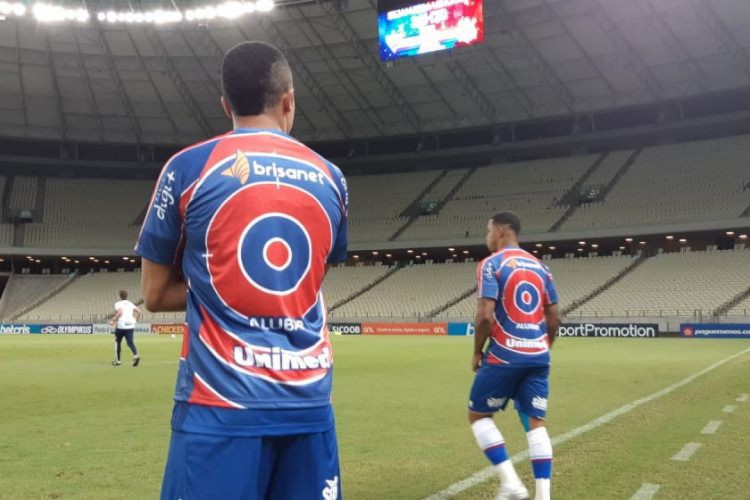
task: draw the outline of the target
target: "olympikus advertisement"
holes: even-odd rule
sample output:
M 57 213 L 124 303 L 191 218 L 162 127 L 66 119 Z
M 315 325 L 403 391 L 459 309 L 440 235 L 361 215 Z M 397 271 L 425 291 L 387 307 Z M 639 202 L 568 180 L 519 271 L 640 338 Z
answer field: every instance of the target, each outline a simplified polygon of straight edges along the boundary
M 681 337 L 688 338 L 750 338 L 750 324 L 681 324 L 680 329 Z
M 600 337 L 623 338 L 654 338 L 660 336 L 659 328 L 659 324 L 623 323 L 616 324 L 612 323 L 568 323 L 561 325 L 558 334 L 561 337 Z
M 409 335 L 432 336 L 442 336 L 447 335 L 447 323 L 362 323 L 362 335 Z
M 334 335 L 360 335 L 362 332 L 362 327 L 361 323 L 328 323 L 328 328 L 330 333 Z

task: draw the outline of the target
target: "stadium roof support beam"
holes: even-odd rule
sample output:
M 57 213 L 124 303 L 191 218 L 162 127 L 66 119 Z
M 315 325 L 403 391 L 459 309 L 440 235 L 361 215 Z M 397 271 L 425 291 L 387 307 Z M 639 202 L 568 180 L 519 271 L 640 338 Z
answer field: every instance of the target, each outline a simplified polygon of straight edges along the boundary
M 495 124 L 498 114 L 497 110 L 471 77 L 460 62 L 456 59 L 451 59 L 445 64 L 448 69 L 477 107 L 482 115 L 487 119 L 490 124 Z
M 343 12 L 337 8 L 338 2 L 315 0 L 318 6 L 323 10 L 338 29 L 341 35 L 353 45 L 356 53 L 361 55 L 361 59 L 375 80 L 378 82 L 413 130 L 418 133 L 422 131 L 421 120 L 416 112 L 387 74 L 378 60 L 374 57 L 356 33 Z
M 178 134 L 179 130 L 165 103 L 163 98 L 159 91 L 143 58 L 137 45 L 134 40 L 129 28 L 126 27 L 124 31 L 127 35 L 134 52 L 143 72 L 146 76 L 158 100 L 164 114 L 167 118 L 171 126 L 174 133 Z
M 23 67 L 21 55 L 21 49 L 19 28 L 20 24 L 16 24 L 14 33 L 16 49 L 15 54 L 15 59 L 19 69 L 18 71 L 19 91 L 24 118 L 24 126 L 28 128 L 28 109 L 26 101 L 25 85 L 23 75 Z
M 85 63 L 79 39 L 78 30 L 73 30 L 71 35 L 74 39 L 75 47 L 75 55 L 85 90 L 95 115 L 94 118 L 98 132 L 102 141 L 105 141 L 105 131 L 101 113 L 92 87 L 90 78 Z
M 479 51 L 482 55 L 488 66 L 510 94 L 525 114 L 528 119 L 533 118 L 533 114 L 531 110 L 533 104 L 529 97 L 517 83 L 514 78 L 505 65 L 496 53 L 485 45 L 482 45 Z
M 447 99 L 445 97 L 439 88 L 429 76 L 426 70 L 421 65 L 417 64 L 416 66 L 419 71 L 430 87 L 435 95 L 438 96 L 443 103 L 450 112 L 454 120 L 458 120 L 459 116 L 457 112 Z
M 666 21 L 660 11 L 656 9 L 652 0 L 641 0 L 642 5 L 648 14 L 650 19 L 659 27 L 659 32 L 665 37 L 665 41 L 686 64 L 688 69 L 691 73 L 693 78 L 703 92 L 708 91 L 707 82 L 709 81 L 709 77 L 700 65 L 696 61 L 694 57 L 690 54 L 685 46 Z
M 210 88 L 212 89 L 216 100 L 221 99 L 222 91 L 217 82 L 214 78 L 211 72 L 205 65 L 200 56 L 196 52 L 182 29 L 174 30 L 179 32 L 180 37 L 190 53 L 192 59 L 195 60 L 208 80 Z
M 630 66 L 652 96 L 657 100 L 661 98 L 662 94 L 662 90 L 660 82 L 655 77 L 650 69 L 640 57 L 637 52 L 604 10 L 598 0 L 586 0 L 586 6 L 602 30 L 617 49 L 620 52 L 625 56 L 626 63 Z
M 130 122 L 131 127 L 139 145 L 142 140 L 142 131 L 139 123 L 137 119 L 131 102 L 118 71 L 109 45 L 98 21 L 99 20 L 93 20 L 93 29 L 105 58 L 107 69 L 114 83 L 121 102 Z
M 607 88 L 608 91 L 611 96 L 615 96 L 616 92 L 614 88 L 604 75 L 600 68 L 581 44 L 578 39 L 568 27 L 553 5 L 550 2 L 550 0 L 542 0 L 544 5 L 547 10 L 557 21 L 563 29 L 566 34 L 573 42 L 579 51 L 583 54 L 585 58 L 598 75 Z
M 68 130 L 67 123 L 63 106 L 63 102 L 57 78 L 57 73 L 54 64 L 54 60 L 52 48 L 49 35 L 47 30 L 43 30 L 46 49 L 47 57 L 52 85 L 56 101 L 58 116 L 62 141 L 66 143 L 68 136 Z
M 160 58 L 172 81 L 188 108 L 193 117 L 198 123 L 205 137 L 210 137 L 214 135 L 212 129 L 194 97 L 191 93 L 187 85 L 177 70 L 173 63 L 156 30 L 147 26 L 144 30 L 147 38 Z
M 692 4 L 699 18 L 705 23 L 738 65 L 750 79 L 750 57 L 747 53 L 731 33 L 724 23 L 712 8 L 703 0 L 692 0 Z
M 352 98 L 357 104 L 362 112 L 380 136 L 386 135 L 382 118 L 378 114 L 353 79 L 350 72 L 345 69 L 329 47 L 325 42 L 313 23 L 303 14 L 299 8 L 296 8 L 296 12 L 300 15 L 309 29 L 315 36 L 320 44 L 315 44 L 308 36 L 306 32 L 302 30 L 298 19 L 292 15 L 292 8 L 290 7 L 287 12 L 295 25 L 316 51 L 319 57 L 325 61 L 326 65 L 332 72 L 343 88 Z M 345 75 L 351 85 L 346 85 L 340 76 Z M 335 61 L 339 69 L 337 72 L 331 65 L 331 61 Z
M 281 31 L 265 16 L 260 16 L 256 19 L 271 41 L 283 52 L 289 61 L 293 70 L 300 78 L 320 104 L 325 112 L 334 124 L 339 132 L 347 139 L 351 137 L 351 126 L 335 106 L 313 74 L 308 68 L 304 61 L 293 51 L 291 46 Z M 239 27 L 243 35 L 247 37 L 243 29 Z
M 549 64 L 536 49 L 523 31 L 516 23 L 512 15 L 505 7 L 505 0 L 500 0 L 495 3 L 503 13 L 503 17 L 509 25 L 508 33 L 514 43 L 525 52 L 531 63 L 535 67 L 542 77 L 554 91 L 556 95 L 570 113 L 574 113 L 574 97 L 562 80 L 556 74 Z

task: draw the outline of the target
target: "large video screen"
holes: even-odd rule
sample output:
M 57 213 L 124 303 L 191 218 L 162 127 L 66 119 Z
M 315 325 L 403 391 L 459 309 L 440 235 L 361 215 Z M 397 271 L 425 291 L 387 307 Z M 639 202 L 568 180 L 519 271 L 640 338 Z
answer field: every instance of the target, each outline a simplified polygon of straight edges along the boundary
M 381 0 L 378 5 L 378 14 L 380 49 L 380 58 L 385 61 L 480 43 L 484 40 L 483 0 L 436 0 L 417 3 L 413 1 L 395 0 Z

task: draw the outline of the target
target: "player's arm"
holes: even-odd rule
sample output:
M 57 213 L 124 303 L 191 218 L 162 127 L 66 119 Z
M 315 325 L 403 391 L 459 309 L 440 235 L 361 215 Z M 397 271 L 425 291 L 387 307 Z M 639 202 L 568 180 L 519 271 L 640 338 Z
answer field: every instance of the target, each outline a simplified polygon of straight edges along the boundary
M 559 308 L 557 304 L 550 304 L 545 306 L 544 311 L 550 345 L 553 345 L 557 335 L 561 322 L 561 317 L 559 312 Z
M 142 311 L 137 307 L 134 308 L 134 313 L 136 321 L 139 321 L 142 316 Z
M 122 310 L 121 309 L 117 309 L 115 314 L 111 321 L 112 326 L 113 325 L 116 324 L 116 323 L 122 314 Z
M 141 285 L 145 306 L 150 312 L 185 311 L 186 305 L 187 283 L 181 278 L 177 265 L 164 265 L 142 258 L 142 267 Z
M 475 326 L 474 343 L 474 350 L 472 360 L 472 369 L 476 372 L 480 367 L 485 346 L 491 334 L 492 321 L 494 320 L 494 312 L 496 305 L 495 300 L 484 298 L 478 298 L 477 308 L 474 325 Z

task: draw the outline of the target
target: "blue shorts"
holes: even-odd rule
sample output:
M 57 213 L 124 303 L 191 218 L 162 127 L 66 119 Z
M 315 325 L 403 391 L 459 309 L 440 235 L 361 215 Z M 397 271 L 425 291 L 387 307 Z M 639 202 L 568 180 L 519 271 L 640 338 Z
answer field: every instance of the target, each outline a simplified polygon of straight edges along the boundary
M 531 417 L 542 419 L 546 418 L 547 401 L 549 390 L 548 380 L 549 376 L 549 366 L 501 366 L 484 364 L 476 374 L 470 395 L 469 410 L 478 413 L 494 413 L 500 410 L 504 410 L 509 400 L 514 400 L 517 409 Z
M 337 443 L 334 429 L 326 432 L 278 437 L 221 436 L 173 431 L 161 494 L 161 500 L 254 500 L 258 499 L 337 500 L 341 498 L 341 487 Z

